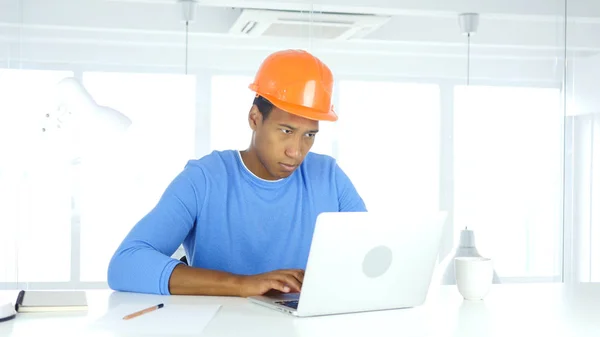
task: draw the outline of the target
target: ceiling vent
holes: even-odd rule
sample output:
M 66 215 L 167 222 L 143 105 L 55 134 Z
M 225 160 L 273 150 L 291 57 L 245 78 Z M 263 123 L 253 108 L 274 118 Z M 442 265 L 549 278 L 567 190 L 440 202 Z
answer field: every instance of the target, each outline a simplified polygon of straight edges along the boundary
M 326 39 L 345 40 L 362 38 L 380 27 L 388 21 L 390 17 L 371 15 L 358 14 L 313 12 L 248 9 L 243 9 L 242 13 L 230 29 L 231 34 L 250 36 L 266 36 L 270 37 L 303 38 L 310 37 L 318 39 Z

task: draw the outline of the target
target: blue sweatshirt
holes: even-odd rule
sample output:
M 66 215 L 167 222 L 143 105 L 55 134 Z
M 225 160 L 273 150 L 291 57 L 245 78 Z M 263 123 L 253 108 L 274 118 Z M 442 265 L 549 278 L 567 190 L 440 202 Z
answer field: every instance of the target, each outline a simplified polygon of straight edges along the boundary
M 189 161 L 182 172 L 171 182 L 154 208 L 135 225 L 118 248 L 110 262 L 108 270 L 108 284 L 113 290 L 161 294 L 169 294 L 169 279 L 173 270 L 180 261 L 171 257 L 183 242 L 188 262 L 191 266 L 228 272 L 241 275 L 251 275 L 279 269 L 297 268 L 305 269 L 317 214 L 324 212 L 351 211 L 366 211 L 366 206 L 351 182 L 332 157 L 309 152 L 300 166 L 287 178 L 275 181 L 269 181 L 258 178 L 246 168 L 238 151 L 215 151 L 200 159 Z

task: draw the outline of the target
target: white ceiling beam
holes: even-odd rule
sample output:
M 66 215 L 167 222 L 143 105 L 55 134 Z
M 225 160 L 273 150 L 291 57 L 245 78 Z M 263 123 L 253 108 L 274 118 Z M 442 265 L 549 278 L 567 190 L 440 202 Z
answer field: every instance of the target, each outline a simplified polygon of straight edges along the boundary
M 431 51 L 445 53 L 463 53 L 466 41 L 456 28 L 456 33 L 450 31 L 453 25 L 448 22 L 439 24 L 442 29 L 428 29 L 427 22 L 409 22 L 400 24 L 396 29 L 391 26 L 384 27 L 381 32 L 372 35 L 370 40 L 333 41 L 313 39 L 307 30 L 306 38 L 271 38 L 263 37 L 257 38 L 196 32 L 191 24 L 189 40 L 190 48 L 217 48 L 260 49 L 283 43 L 291 46 L 315 43 L 329 45 L 331 48 L 346 52 L 355 52 L 375 54 L 386 53 L 424 52 Z M 8 24 L 0 22 L 0 39 L 17 41 L 20 39 L 79 43 L 120 44 L 128 44 L 133 47 L 138 45 L 181 46 L 185 41 L 185 32 L 183 23 L 175 30 L 116 29 L 92 27 L 80 27 L 75 29 L 70 26 L 63 26 L 43 24 Z M 564 49 L 563 29 L 549 24 L 525 25 L 516 23 L 512 25 L 496 24 L 494 29 L 491 23 L 482 23 L 479 32 L 471 40 L 474 53 L 495 54 L 499 57 L 514 56 L 542 55 L 553 56 Z M 600 52 L 600 26 L 591 24 L 572 24 L 568 30 L 568 45 L 570 50 L 575 51 Z
M 103 69 L 107 67 L 121 67 L 130 71 L 139 67 L 152 71 L 151 69 L 169 69 L 174 72 L 183 72 L 185 59 L 183 50 L 172 48 L 141 47 L 133 48 L 124 45 L 107 48 L 100 46 L 85 48 L 74 46 L 46 46 L 39 44 L 12 45 L 9 56 L 13 64 L 19 62 L 44 65 L 53 64 L 71 65 L 91 69 Z M 466 76 L 466 59 L 457 57 L 444 59 L 436 56 L 410 55 L 385 55 L 373 56 L 357 54 L 340 54 L 314 47 L 312 51 L 330 65 L 337 74 L 346 75 L 362 75 L 428 78 L 450 78 L 461 79 Z M 553 60 L 494 59 L 480 58 L 471 60 L 471 72 L 473 84 L 478 80 L 558 82 L 561 77 L 560 63 Z M 189 57 L 189 71 L 201 69 L 219 69 L 237 71 L 254 72 L 267 54 L 279 48 L 268 50 L 245 50 L 241 59 L 239 51 L 222 49 L 206 51 L 190 50 Z
M 267 38 L 253 38 L 234 36 L 223 37 L 215 35 L 209 36 L 192 34 L 189 38 L 189 50 L 230 50 L 241 52 L 252 50 L 268 50 L 290 48 L 318 49 L 340 55 L 349 54 L 369 56 L 388 55 L 420 55 L 439 58 L 450 58 L 455 57 L 462 58 L 466 56 L 466 40 L 454 43 L 446 43 L 438 41 L 399 41 L 395 43 L 372 41 L 336 41 L 298 38 L 294 39 L 273 37 Z M 0 42 L 28 45 L 39 44 L 48 48 L 66 46 L 70 48 L 88 48 L 97 46 L 101 48 L 122 47 L 132 48 L 147 47 L 180 50 L 185 49 L 185 41 L 184 34 L 152 35 L 130 32 L 124 33 L 116 32 L 71 31 L 65 32 L 39 27 L 35 29 L 24 29 L 0 27 Z M 543 48 L 531 46 L 505 46 L 501 45 L 472 43 L 471 48 L 472 58 L 505 59 L 552 59 L 563 54 L 563 45 L 549 46 Z
M 434 15 L 452 15 L 464 12 L 477 12 L 483 14 L 494 14 L 520 16 L 564 16 L 566 1 L 568 1 L 568 13 L 575 17 L 600 17 L 600 2 L 592 0 L 493 0 L 489 1 L 471 0 L 374 0 L 277 0 L 198 0 L 202 6 L 226 7 L 244 7 L 268 9 L 276 9 L 330 11 L 340 11 L 356 13 L 390 14 L 419 14 L 428 13 Z M 106 0 L 109 1 L 153 4 L 172 4 L 175 0 Z

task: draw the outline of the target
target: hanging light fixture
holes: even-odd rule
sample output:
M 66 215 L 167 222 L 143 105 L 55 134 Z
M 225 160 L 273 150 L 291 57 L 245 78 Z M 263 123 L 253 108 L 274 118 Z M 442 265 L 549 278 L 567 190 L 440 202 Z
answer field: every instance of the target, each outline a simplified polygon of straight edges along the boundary
M 474 232 L 466 227 L 461 231 L 459 243 L 457 247 L 449 254 L 450 258 L 445 260 L 445 262 L 441 265 L 445 267 L 445 271 L 442 277 L 442 284 L 447 285 L 451 285 L 456 284 L 454 260 L 458 257 L 482 257 L 476 249 Z M 501 283 L 496 271 L 494 269 L 493 278 L 493 283 Z
M 479 24 L 479 14 L 475 13 L 464 13 L 459 15 L 459 24 L 462 34 L 467 36 L 467 79 L 466 77 L 467 87 L 470 83 L 470 50 L 471 36 L 475 35 L 477 31 Z
M 188 70 L 189 36 L 189 23 L 195 20 L 196 11 L 198 0 L 179 0 L 180 5 L 181 9 L 182 18 L 185 23 L 185 74 L 188 75 Z
M 475 236 L 474 231 L 466 227 L 461 232 L 458 246 L 449 254 L 450 258 L 446 259 L 442 264 L 445 271 L 440 282 L 447 285 L 456 284 L 454 264 L 454 259 L 458 257 L 481 257 L 475 245 Z M 467 70 L 466 83 L 468 87 L 470 84 L 470 48 L 471 36 L 476 34 L 479 24 L 479 15 L 476 13 L 464 13 L 459 15 L 458 20 L 460 29 L 462 34 L 467 36 Z M 493 283 L 500 283 L 500 279 L 494 270 Z
M 188 75 L 189 44 L 189 24 L 195 20 L 198 0 L 178 0 L 180 6 L 182 19 L 185 23 L 185 75 Z M 181 244 L 172 256 L 172 257 L 178 259 L 187 264 L 188 263 L 184 247 Z

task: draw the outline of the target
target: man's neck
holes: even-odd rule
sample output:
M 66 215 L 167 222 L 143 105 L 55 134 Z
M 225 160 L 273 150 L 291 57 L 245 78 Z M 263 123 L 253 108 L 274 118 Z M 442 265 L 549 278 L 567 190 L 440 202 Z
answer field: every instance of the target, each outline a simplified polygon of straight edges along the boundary
M 256 176 L 262 179 L 267 180 L 276 180 L 269 173 L 261 163 L 256 153 L 255 149 L 251 147 L 248 149 L 240 152 L 242 160 L 247 169 L 251 172 Z

